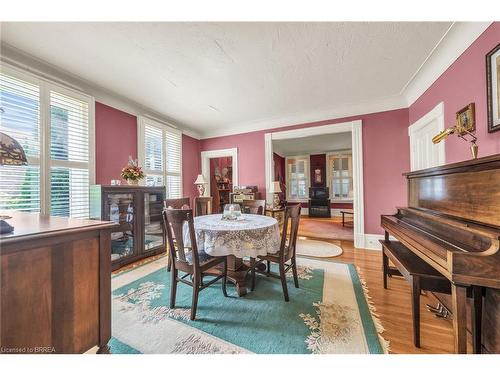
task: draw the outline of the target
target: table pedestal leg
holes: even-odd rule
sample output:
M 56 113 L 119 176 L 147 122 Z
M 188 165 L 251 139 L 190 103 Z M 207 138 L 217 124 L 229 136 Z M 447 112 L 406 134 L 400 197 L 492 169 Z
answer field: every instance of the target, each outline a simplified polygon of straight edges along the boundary
M 230 254 L 227 258 L 228 269 L 227 272 L 227 281 L 233 283 L 239 296 L 243 296 L 247 294 L 246 277 L 250 270 L 249 262 L 244 262 L 243 259 L 236 257 Z M 262 272 L 266 271 L 266 265 L 262 263 L 258 265 L 258 269 Z M 218 275 L 220 271 L 216 271 L 213 273 Z M 210 274 L 210 270 L 205 273 Z
M 243 259 L 236 257 L 230 254 L 227 258 L 228 269 L 227 274 L 227 280 L 234 284 L 238 294 L 240 297 L 246 295 L 247 291 L 245 279 L 248 272 L 249 268 L 243 261 Z

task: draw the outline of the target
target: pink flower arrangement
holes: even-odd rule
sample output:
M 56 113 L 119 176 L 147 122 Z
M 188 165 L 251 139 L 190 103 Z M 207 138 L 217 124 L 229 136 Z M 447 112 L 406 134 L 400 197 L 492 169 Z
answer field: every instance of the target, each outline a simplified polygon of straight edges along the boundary
M 137 160 L 134 161 L 129 155 L 129 158 L 128 165 L 122 169 L 121 173 L 121 177 L 126 180 L 137 181 L 143 179 L 145 176 L 143 171 L 141 167 L 138 166 L 138 164 Z

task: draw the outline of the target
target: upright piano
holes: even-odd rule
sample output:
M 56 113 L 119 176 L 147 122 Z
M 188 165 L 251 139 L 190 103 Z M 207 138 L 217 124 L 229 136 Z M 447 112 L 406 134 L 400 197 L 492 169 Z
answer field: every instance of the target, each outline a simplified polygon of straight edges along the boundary
M 386 240 L 392 235 L 415 254 L 442 274 L 451 282 L 451 306 L 454 334 L 455 353 L 467 353 L 467 287 L 481 287 L 484 291 L 482 314 L 482 347 L 485 352 L 500 353 L 500 154 L 487 157 L 406 173 L 408 188 L 408 207 L 397 208 L 396 215 L 382 215 L 381 224 L 386 233 Z

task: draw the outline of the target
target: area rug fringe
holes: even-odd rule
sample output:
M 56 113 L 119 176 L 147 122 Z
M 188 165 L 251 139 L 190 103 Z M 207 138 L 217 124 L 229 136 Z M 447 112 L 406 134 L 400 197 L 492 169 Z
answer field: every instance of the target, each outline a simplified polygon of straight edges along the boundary
M 369 294 L 369 290 L 366 284 L 366 281 L 362 278 L 361 273 L 360 267 L 356 267 L 362 287 L 366 301 L 373 319 L 374 324 L 378 335 L 379 341 L 383 349 L 385 355 L 390 352 L 390 341 L 386 340 L 382 335 L 385 329 L 384 328 L 377 312 L 376 313 L 376 308 Z

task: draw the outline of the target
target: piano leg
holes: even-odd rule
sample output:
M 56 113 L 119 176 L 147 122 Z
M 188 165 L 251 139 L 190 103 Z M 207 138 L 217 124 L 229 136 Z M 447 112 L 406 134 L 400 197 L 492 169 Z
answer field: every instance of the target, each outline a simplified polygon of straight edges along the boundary
M 481 354 L 481 344 L 482 326 L 481 328 L 482 320 L 482 307 L 483 299 L 482 301 L 483 293 L 483 288 L 479 286 L 473 286 L 472 289 L 473 297 L 472 318 L 472 328 L 473 346 L 474 354 Z
M 466 354 L 467 352 L 466 310 L 467 306 L 467 287 L 458 285 L 451 283 L 451 289 L 453 316 L 454 342 L 455 353 L 460 354 Z
M 420 348 L 420 297 L 421 291 L 420 284 L 420 280 L 419 276 L 412 276 L 410 281 L 412 292 L 412 309 L 413 327 L 413 331 L 414 343 L 415 347 Z

